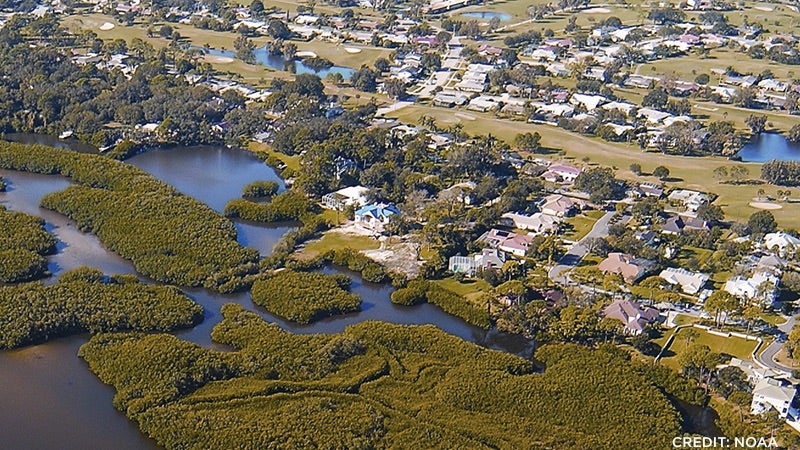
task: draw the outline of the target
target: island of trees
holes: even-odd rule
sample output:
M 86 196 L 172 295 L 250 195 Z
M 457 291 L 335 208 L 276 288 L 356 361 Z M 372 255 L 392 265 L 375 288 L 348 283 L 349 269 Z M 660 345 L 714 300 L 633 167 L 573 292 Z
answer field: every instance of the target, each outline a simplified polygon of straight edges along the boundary
M 47 275 L 47 259 L 43 256 L 56 251 L 56 239 L 44 229 L 44 221 L 40 218 L 32 216 L 19 212 L 7 210 L 4 206 L 0 205 L 0 283 L 12 283 L 35 280 Z
M 42 342 L 62 336 L 87 332 L 94 333 L 120 331 L 167 331 L 191 327 L 203 320 L 203 308 L 174 287 L 142 284 L 135 276 L 127 275 L 106 276 L 96 269 L 80 268 L 61 275 L 57 283 L 47 286 L 39 282 L 0 287 L 0 349 L 8 349 Z

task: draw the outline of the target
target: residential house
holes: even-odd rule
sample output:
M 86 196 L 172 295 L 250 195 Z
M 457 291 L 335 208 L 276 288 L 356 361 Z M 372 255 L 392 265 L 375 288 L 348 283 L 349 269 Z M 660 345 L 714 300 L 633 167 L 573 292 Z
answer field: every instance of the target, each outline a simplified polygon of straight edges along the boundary
M 661 271 L 659 275 L 664 280 L 673 285 L 679 285 L 684 293 L 691 295 L 695 295 L 699 293 L 705 285 L 709 278 L 709 275 L 691 271 L 681 268 L 668 268 Z
M 791 256 L 795 254 L 798 248 L 800 248 L 800 239 L 785 232 L 780 231 L 773 233 L 769 233 L 764 236 L 764 248 L 775 251 L 782 257 Z
M 540 206 L 542 214 L 558 217 L 566 217 L 572 215 L 577 210 L 581 209 L 583 202 L 560 194 L 553 194 L 544 198 Z
M 762 368 L 753 364 L 752 362 L 743 360 L 736 358 L 732 358 L 730 362 L 727 366 L 739 368 L 746 375 L 751 386 L 755 386 L 762 380 L 768 378 L 782 378 L 787 375 L 778 372 L 769 368 Z
M 782 418 L 786 419 L 790 414 L 794 417 L 797 417 L 797 412 L 790 406 L 796 394 L 796 387 L 786 384 L 783 381 L 771 378 L 765 378 L 758 381 L 752 391 L 753 396 L 751 406 L 751 414 L 762 414 L 774 408 Z
M 709 196 L 703 193 L 696 191 L 684 189 L 675 189 L 668 196 L 668 200 L 678 203 L 680 203 L 690 211 L 696 211 L 700 206 L 709 202 Z
M 383 232 L 385 226 L 389 221 L 390 216 L 400 213 L 399 209 L 393 204 L 378 203 L 374 203 L 363 207 L 355 212 L 355 220 L 356 224 L 365 228 L 378 232 Z
M 662 187 L 658 185 L 653 183 L 644 182 L 639 184 L 639 191 L 644 195 L 650 197 L 654 197 L 658 198 L 662 197 L 664 192 Z
M 634 257 L 624 253 L 614 252 L 608 254 L 607 258 L 602 261 L 598 266 L 599 270 L 606 274 L 612 273 L 621 275 L 625 282 L 632 283 L 639 279 L 652 269 L 655 265 L 653 261 Z
M 638 335 L 642 333 L 648 323 L 655 321 L 659 314 L 658 310 L 648 307 L 643 307 L 628 300 L 617 300 L 603 309 L 603 316 L 621 321 L 624 325 L 624 330 L 626 334 Z
M 366 195 L 369 190 L 368 188 L 361 186 L 353 186 L 351 187 L 347 187 L 334 192 L 323 195 L 321 203 L 324 208 L 343 211 L 348 206 L 358 207 L 367 203 Z
M 577 177 L 582 172 L 580 168 L 565 164 L 552 164 L 542 176 L 546 181 L 557 182 L 573 183 Z
M 733 295 L 742 299 L 749 300 L 757 300 L 761 302 L 766 306 L 772 305 L 777 297 L 777 288 L 780 282 L 780 278 L 772 272 L 766 271 L 757 271 L 750 277 L 736 276 L 728 280 L 723 289 Z
M 525 257 L 529 246 L 533 239 L 533 236 L 527 235 L 523 235 L 508 231 L 492 229 L 479 238 L 479 240 L 486 242 L 492 247 L 513 255 L 519 257 Z
M 448 266 L 448 270 L 454 273 L 463 273 L 468 276 L 474 276 L 480 271 L 490 269 L 501 269 L 506 259 L 505 254 L 497 249 L 483 249 L 482 253 L 471 256 L 462 256 L 458 255 L 450 257 Z
M 501 215 L 501 224 L 523 230 L 529 231 L 535 234 L 539 234 L 553 232 L 557 229 L 560 223 L 560 219 L 557 216 L 540 213 L 536 213 L 530 216 L 511 212 Z
M 698 218 L 678 216 L 674 216 L 667 219 L 662 228 L 661 232 L 665 234 L 671 234 L 676 235 L 681 234 L 685 231 L 708 231 L 710 228 L 707 222 Z

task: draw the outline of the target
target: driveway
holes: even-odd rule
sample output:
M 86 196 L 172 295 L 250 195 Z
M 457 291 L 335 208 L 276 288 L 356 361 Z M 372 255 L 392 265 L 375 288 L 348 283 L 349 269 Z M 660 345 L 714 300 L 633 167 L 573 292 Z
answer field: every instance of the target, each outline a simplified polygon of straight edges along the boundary
M 608 229 L 610 220 L 617 213 L 613 212 L 606 212 L 606 214 L 597 221 L 587 235 L 583 237 L 580 241 L 572 245 L 565 255 L 559 261 L 557 265 L 550 269 L 548 273 L 549 278 L 555 282 L 563 285 L 569 282 L 566 273 L 578 264 L 589 251 L 584 244 L 590 239 L 608 236 Z

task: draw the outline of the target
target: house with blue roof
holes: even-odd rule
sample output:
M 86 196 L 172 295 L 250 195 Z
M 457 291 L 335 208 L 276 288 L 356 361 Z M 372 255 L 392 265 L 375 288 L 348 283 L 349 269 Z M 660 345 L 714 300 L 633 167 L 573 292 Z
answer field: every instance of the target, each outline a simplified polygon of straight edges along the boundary
M 365 228 L 378 232 L 383 232 L 384 226 L 388 223 L 391 216 L 401 212 L 394 204 L 378 203 L 374 203 L 358 209 L 355 213 L 355 220 L 356 224 Z

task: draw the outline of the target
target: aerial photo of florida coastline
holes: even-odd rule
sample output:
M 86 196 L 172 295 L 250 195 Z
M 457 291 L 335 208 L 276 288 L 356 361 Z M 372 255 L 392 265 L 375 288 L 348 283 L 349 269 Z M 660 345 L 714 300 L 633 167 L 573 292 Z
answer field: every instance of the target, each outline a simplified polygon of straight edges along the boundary
M 4 0 L 0 6 L 0 448 L 9 450 L 300 449 L 524 449 L 539 450 L 800 449 L 800 1 L 789 0 Z

